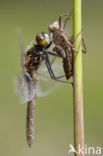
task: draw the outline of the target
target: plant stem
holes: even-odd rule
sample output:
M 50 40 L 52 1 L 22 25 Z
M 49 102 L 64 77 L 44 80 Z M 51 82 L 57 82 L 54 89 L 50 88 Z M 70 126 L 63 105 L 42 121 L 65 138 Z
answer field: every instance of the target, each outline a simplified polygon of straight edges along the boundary
M 78 150 L 78 146 L 82 147 L 80 148 L 84 147 L 84 133 L 83 116 L 83 90 L 82 73 L 82 49 L 80 45 L 81 36 L 81 34 L 80 34 L 76 41 L 75 48 L 76 49 L 80 51 L 79 52 L 78 54 L 76 53 L 74 53 L 73 60 L 73 80 L 74 84 L 73 89 L 73 93 L 74 109 L 74 146 L 77 152 L 79 152 Z M 73 25 L 73 29 L 74 39 L 76 38 L 77 34 L 81 32 L 81 6 L 82 0 L 73 0 L 74 10 Z M 75 153 L 74 156 L 83 156 L 85 155 L 81 152 L 82 153 Z M 80 46 L 80 50 L 79 50 L 79 46 Z

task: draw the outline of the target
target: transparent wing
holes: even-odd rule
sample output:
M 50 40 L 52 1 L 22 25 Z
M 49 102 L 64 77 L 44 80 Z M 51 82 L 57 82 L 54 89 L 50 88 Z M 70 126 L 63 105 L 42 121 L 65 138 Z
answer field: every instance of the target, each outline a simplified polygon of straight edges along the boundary
M 20 48 L 21 60 L 21 64 L 22 68 L 24 68 L 25 58 L 25 54 L 24 43 L 22 38 L 21 31 L 20 29 L 17 29 L 17 34 Z
M 32 41 L 29 46 L 27 46 L 25 50 L 24 46 L 24 42 L 22 37 L 21 30 L 19 29 L 17 29 L 17 33 L 19 44 L 20 49 L 21 61 L 21 65 L 24 70 L 25 59 L 26 55 L 26 52 L 34 46 L 34 44 Z
M 21 31 L 19 28 L 17 31 L 17 34 L 19 42 L 20 49 L 21 59 L 22 72 L 19 74 L 17 76 L 15 80 L 16 81 L 15 84 L 15 89 L 17 94 L 19 95 L 20 103 L 25 103 L 33 99 L 36 93 L 36 87 L 37 81 L 35 78 L 35 82 L 34 80 L 33 82 L 30 76 L 27 72 L 25 72 L 24 68 L 26 53 L 25 54 L 24 44 L 21 33 Z M 33 42 L 28 48 L 30 49 L 33 44 Z M 27 52 L 27 49 L 26 50 Z
M 16 84 L 15 88 L 16 92 L 19 96 L 20 102 L 22 104 L 27 102 L 31 100 L 35 97 L 36 93 L 36 87 L 37 83 L 36 79 L 34 83 L 30 78 L 28 74 L 27 76 L 27 72 L 25 76 L 24 76 L 23 72 L 19 74 L 18 74 L 15 81 L 15 86 Z
M 44 96 L 48 95 L 50 93 L 56 88 L 60 85 L 60 82 L 58 82 L 54 80 L 51 79 L 49 73 L 45 64 L 45 62 L 43 62 L 40 67 L 38 71 L 39 76 L 39 80 L 37 84 L 37 87 L 36 92 L 37 96 L 41 97 Z M 57 62 L 53 63 L 52 68 L 54 72 L 55 76 L 60 76 L 64 74 L 63 67 L 61 66 L 63 66 L 61 62 L 59 61 L 55 61 Z

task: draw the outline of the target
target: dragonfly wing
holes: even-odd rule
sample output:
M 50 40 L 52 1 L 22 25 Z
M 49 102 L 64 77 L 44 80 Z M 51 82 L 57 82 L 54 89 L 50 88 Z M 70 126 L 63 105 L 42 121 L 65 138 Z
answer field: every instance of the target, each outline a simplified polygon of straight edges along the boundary
M 29 76 L 28 78 L 29 80 L 27 81 L 23 73 L 21 73 L 17 75 L 15 85 L 16 83 L 16 87 L 14 88 L 16 88 L 16 92 L 19 96 L 20 102 L 22 104 L 32 100 L 35 96 L 36 92 L 36 88 L 35 90 L 37 82 L 33 83 L 31 79 L 29 79 Z
M 35 80 L 35 83 L 32 81 L 28 73 L 24 71 L 24 67 L 26 54 L 25 52 L 23 38 L 22 40 L 21 30 L 19 29 L 18 28 L 17 33 L 20 47 L 21 61 L 22 71 L 23 69 L 22 73 L 18 74 L 16 78 L 16 83 L 15 81 L 16 86 L 15 89 L 16 87 L 16 92 L 19 96 L 20 100 L 20 103 L 24 103 L 29 101 L 33 99 L 35 95 L 35 86 L 37 82 Z
M 57 87 L 58 87 L 59 83 L 55 83 L 54 81 L 47 78 L 45 78 L 41 76 L 40 75 L 40 80 L 38 81 L 37 86 L 36 92 L 37 96 L 41 97 L 46 96 L 50 93 Z
M 17 34 L 20 48 L 21 60 L 21 64 L 22 68 L 24 68 L 25 58 L 25 52 L 23 39 L 21 34 L 21 30 L 19 29 L 17 29 Z
M 56 88 L 60 85 L 60 83 L 56 81 L 51 79 L 49 73 L 45 64 L 46 63 L 42 63 L 38 71 L 39 77 L 40 77 L 38 83 L 37 82 L 37 87 L 36 91 L 37 95 L 38 96 L 40 97 L 48 95 L 50 93 Z M 57 62 L 52 65 L 52 68 L 55 73 L 56 76 L 60 76 L 63 75 L 64 71 L 63 70 L 62 63 L 57 61 Z

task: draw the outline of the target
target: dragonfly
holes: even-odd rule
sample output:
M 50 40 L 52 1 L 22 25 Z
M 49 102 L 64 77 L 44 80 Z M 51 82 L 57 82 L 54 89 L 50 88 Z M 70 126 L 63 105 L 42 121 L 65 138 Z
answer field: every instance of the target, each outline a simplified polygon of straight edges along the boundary
M 35 109 L 36 101 L 35 103 L 36 96 L 41 97 L 46 96 L 50 93 L 57 87 L 58 87 L 60 83 L 57 83 L 57 81 L 62 82 L 64 80 L 57 80 L 59 79 L 54 76 L 54 70 L 56 73 L 57 77 L 61 74 L 63 74 L 63 70 L 61 61 L 58 60 L 57 62 L 53 63 L 53 58 L 58 55 L 55 53 L 47 50 L 51 45 L 50 38 L 49 34 L 43 32 L 36 35 L 36 42 L 38 43 L 34 44 L 34 43 L 29 46 L 28 46 L 26 50 L 24 50 L 24 45 L 21 34 L 22 33 L 18 32 L 18 36 L 20 45 L 21 59 L 21 65 L 22 69 L 21 73 L 18 74 L 16 80 L 16 91 L 19 96 L 20 102 L 21 104 L 25 103 L 29 103 L 27 105 L 27 109 L 26 128 L 26 136 L 29 147 L 31 147 L 32 144 L 34 139 L 34 117 Z M 51 57 L 51 63 L 50 60 L 50 55 Z
M 60 16 L 59 19 L 50 24 L 48 27 L 49 32 L 51 33 L 53 37 L 52 36 L 52 40 L 55 46 L 54 45 L 53 51 L 54 51 L 62 58 L 63 62 L 63 66 L 65 75 L 67 80 L 69 80 L 70 77 L 73 76 L 73 52 L 78 53 L 79 51 L 74 48 L 76 41 L 78 37 L 82 32 L 78 33 L 74 41 L 73 40 L 73 35 L 69 37 L 66 32 L 66 30 L 65 32 L 67 22 L 70 18 L 71 14 L 72 16 L 72 10 L 69 14 L 65 14 Z M 87 52 L 83 37 L 82 36 L 82 41 L 81 41 L 84 48 L 84 49 L 82 50 L 84 54 L 85 53 Z M 67 16 L 67 18 L 65 20 L 63 26 L 61 22 L 63 16 Z

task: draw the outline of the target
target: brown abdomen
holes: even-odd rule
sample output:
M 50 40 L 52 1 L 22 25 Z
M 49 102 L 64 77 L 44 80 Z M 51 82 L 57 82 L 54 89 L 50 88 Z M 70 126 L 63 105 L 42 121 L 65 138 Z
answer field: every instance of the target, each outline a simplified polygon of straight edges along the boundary
M 66 58 L 63 59 L 63 66 L 66 78 L 67 79 L 69 79 L 73 74 L 73 65 L 72 56 L 72 52 L 67 52 L 66 54 Z
M 34 115 L 35 105 L 34 101 L 35 103 L 34 99 L 28 102 L 27 113 L 27 120 L 26 127 L 26 131 L 27 141 L 30 148 L 33 142 L 34 136 Z

